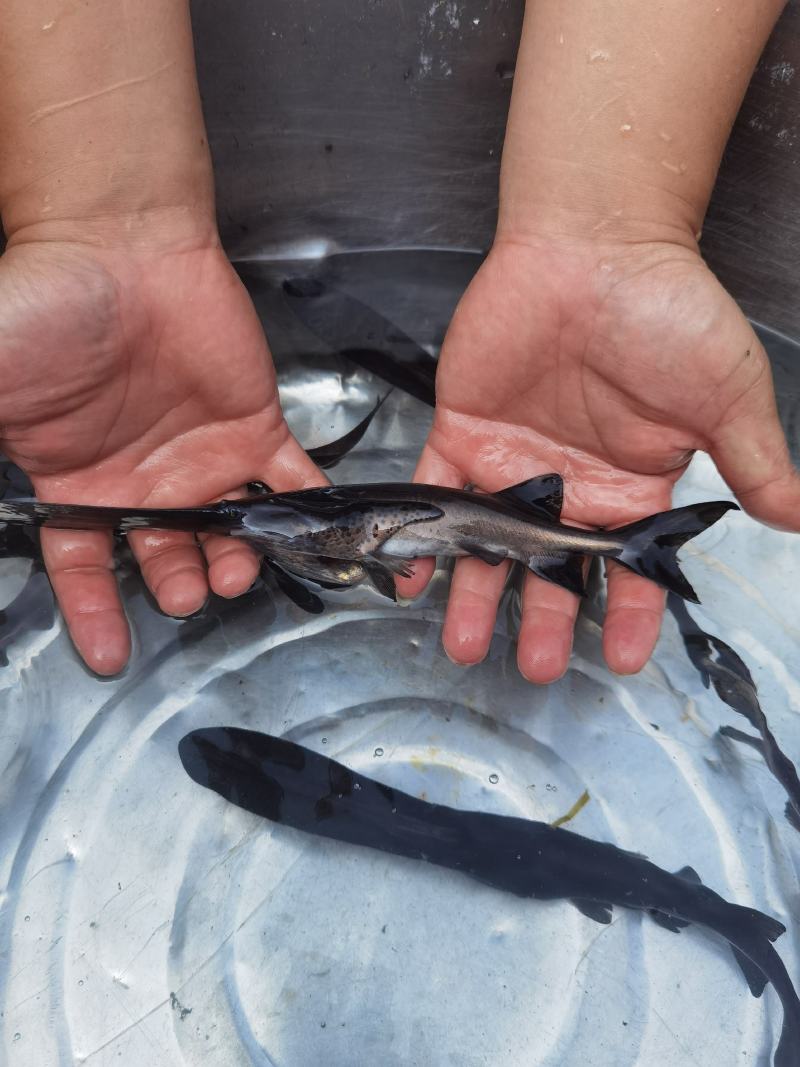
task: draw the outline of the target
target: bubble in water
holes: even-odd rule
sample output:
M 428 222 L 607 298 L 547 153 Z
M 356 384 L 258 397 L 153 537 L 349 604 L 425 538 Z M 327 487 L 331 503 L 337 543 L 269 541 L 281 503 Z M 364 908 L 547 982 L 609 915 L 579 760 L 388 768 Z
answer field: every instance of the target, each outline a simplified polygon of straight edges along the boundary
M 82 980 L 78 980 L 78 984 L 81 988 L 84 985 L 84 981 L 81 979 Z
M 15 1042 L 20 1040 L 21 1036 L 21 1032 L 17 1032 L 13 1034 L 13 1039 Z
M 27 922 L 31 921 L 30 920 L 30 915 L 25 915 L 24 917 L 24 921 Z
M 488 779 L 491 784 L 497 784 L 499 781 L 499 776 L 495 773 L 491 773 Z
M 392 807 L 391 812 L 392 814 L 396 814 L 397 810 L 397 808 L 396 807 Z
M 381 747 L 376 747 L 374 751 L 374 757 L 379 758 L 384 755 L 384 749 Z
M 328 740 L 327 737 L 322 737 L 321 740 L 321 744 L 326 745 Z
M 355 791 L 359 791 L 361 790 L 361 786 L 359 782 L 355 782 L 353 787 Z

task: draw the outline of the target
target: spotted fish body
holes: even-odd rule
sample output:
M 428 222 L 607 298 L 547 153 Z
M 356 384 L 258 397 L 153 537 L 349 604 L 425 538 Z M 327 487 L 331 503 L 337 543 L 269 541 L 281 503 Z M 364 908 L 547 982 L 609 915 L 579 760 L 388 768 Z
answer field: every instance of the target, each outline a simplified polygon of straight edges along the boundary
M 392 483 L 338 486 L 285 493 L 272 493 L 195 508 L 175 509 L 125 509 L 39 503 L 35 501 L 0 502 L 0 522 L 82 529 L 114 528 L 124 532 L 145 527 L 223 534 L 243 538 L 267 558 L 296 575 L 325 584 L 352 585 L 368 577 L 382 593 L 394 599 L 394 574 L 408 575 L 408 560 L 429 555 L 452 557 L 471 555 L 495 566 L 505 560 L 517 560 L 542 578 L 583 594 L 583 559 L 588 555 L 612 559 L 695 603 L 698 597 L 679 569 L 676 553 L 681 544 L 706 529 L 736 505 L 726 501 L 700 503 L 655 515 L 612 531 L 587 531 L 559 522 L 563 489 L 560 475 L 550 474 L 529 480 L 493 495 L 427 485 Z

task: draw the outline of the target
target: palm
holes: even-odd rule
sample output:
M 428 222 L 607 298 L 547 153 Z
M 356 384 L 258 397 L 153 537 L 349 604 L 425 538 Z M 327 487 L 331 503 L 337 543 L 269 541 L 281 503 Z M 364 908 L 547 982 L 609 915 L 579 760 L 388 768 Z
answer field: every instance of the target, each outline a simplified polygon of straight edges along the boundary
M 611 527 L 668 507 L 673 486 L 695 449 L 710 450 L 744 503 L 770 521 L 786 520 L 786 505 L 773 478 L 762 471 L 780 461 L 797 497 L 782 438 L 775 430 L 775 414 L 767 358 L 744 316 L 695 254 L 683 249 L 627 249 L 601 255 L 497 244 L 460 303 L 444 345 L 437 380 L 437 411 L 417 477 L 452 484 L 471 482 L 490 491 L 545 471 L 558 470 L 565 478 L 564 519 L 579 524 Z M 639 669 L 653 648 L 663 608 L 663 593 L 637 577 L 614 567 L 611 574 L 604 649 L 611 665 L 621 671 Z M 519 664 L 533 680 L 547 681 L 564 671 L 577 602 L 568 593 L 531 578 L 526 591 Z M 471 560 L 458 565 L 445 630 L 445 645 L 455 658 L 469 663 L 484 653 L 503 576 Z M 745 470 L 739 471 L 743 419 L 758 437 Z
M 128 505 L 185 505 L 201 503 L 234 490 L 253 478 L 288 488 L 310 483 L 319 475 L 290 436 L 279 407 L 273 368 L 254 309 L 220 250 L 204 247 L 166 254 L 123 253 L 34 244 L 12 248 L 3 259 L 0 274 L 0 357 L 13 371 L 0 403 L 4 449 L 29 472 L 42 499 Z M 96 535 L 48 534 L 44 541 L 48 566 L 78 646 L 98 670 L 117 670 L 127 653 L 127 636 L 108 572 L 109 539 Z M 191 538 L 174 534 L 141 534 L 133 541 L 146 578 L 165 610 L 182 615 L 198 608 L 207 594 L 206 571 Z M 213 587 L 230 595 L 244 590 L 254 578 L 255 562 L 240 548 L 211 541 L 206 545 Z

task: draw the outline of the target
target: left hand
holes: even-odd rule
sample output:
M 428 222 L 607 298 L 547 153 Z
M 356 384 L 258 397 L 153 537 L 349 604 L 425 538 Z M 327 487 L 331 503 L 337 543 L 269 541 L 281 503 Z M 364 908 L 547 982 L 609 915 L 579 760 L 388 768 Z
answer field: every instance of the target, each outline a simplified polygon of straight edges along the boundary
M 273 366 L 257 314 L 210 228 L 193 237 L 171 237 L 168 212 L 157 217 L 153 239 L 133 244 L 125 235 L 89 242 L 46 240 L 14 243 L 0 261 L 0 360 L 4 384 L 0 402 L 0 447 L 30 475 L 40 500 L 126 507 L 179 507 L 203 504 L 222 496 L 242 495 L 248 480 L 263 480 L 279 491 L 325 484 L 325 479 L 290 433 L 281 412 Z M 75 645 L 90 667 L 102 675 L 119 671 L 129 656 L 130 640 L 114 577 L 111 534 L 43 529 L 42 546 L 48 571 Z M 233 538 L 209 537 L 200 546 L 192 534 L 154 530 L 132 532 L 128 537 L 149 587 L 164 612 L 182 617 L 200 609 L 211 589 L 226 597 L 243 593 L 255 579 L 259 564 L 249 547 Z

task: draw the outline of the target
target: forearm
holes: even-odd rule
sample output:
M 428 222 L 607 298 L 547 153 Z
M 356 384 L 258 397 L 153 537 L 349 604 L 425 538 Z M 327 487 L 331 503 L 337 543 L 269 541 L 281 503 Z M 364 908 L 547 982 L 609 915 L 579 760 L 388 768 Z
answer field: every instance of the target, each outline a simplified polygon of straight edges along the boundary
M 197 87 L 187 0 L 87 0 L 78 5 L 66 0 L 3 0 L 0 48 L 0 197 L 3 225 L 10 242 L 54 236 L 72 239 L 88 232 L 98 236 L 121 229 L 134 236 L 148 221 L 166 215 L 180 228 L 214 231 L 213 181 Z
M 516 71 L 501 176 L 501 202 L 498 236 L 518 239 L 545 234 L 629 240 L 674 240 L 693 245 L 702 222 L 727 137 L 756 63 L 785 0 L 602 0 L 528 0 Z

